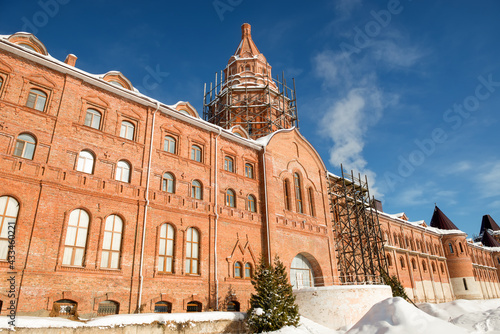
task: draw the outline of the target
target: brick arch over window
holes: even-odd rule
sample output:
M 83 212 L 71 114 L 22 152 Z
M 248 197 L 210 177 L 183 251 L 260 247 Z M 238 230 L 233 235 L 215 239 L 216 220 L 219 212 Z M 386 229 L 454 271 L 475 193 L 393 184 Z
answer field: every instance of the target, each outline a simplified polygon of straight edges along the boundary
M 305 258 L 310 265 L 311 273 L 311 283 L 313 283 L 313 286 L 324 286 L 324 280 L 322 270 L 320 265 L 313 255 L 309 253 L 305 252 L 298 253 L 294 258 L 301 257 Z M 290 272 L 291 272 L 292 266 L 293 258 L 290 266 Z M 290 274 L 290 278 L 292 281 L 292 273 L 291 273 Z

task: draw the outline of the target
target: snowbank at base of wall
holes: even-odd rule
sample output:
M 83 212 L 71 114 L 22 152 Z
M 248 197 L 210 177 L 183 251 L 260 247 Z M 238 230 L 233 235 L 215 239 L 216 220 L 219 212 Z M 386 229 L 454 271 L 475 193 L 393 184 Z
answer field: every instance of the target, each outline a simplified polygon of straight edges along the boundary
M 268 332 L 263 333 L 276 334 L 341 334 L 345 331 L 335 331 L 329 328 L 316 323 L 306 318 L 300 317 L 300 322 L 298 327 L 288 326 L 284 327 L 278 331 Z
M 489 300 L 457 300 L 452 302 L 439 304 L 429 304 L 427 303 L 418 305 L 420 309 L 429 314 L 471 331 L 473 333 L 479 333 L 500 334 L 500 299 L 493 299 Z
M 445 334 L 443 333 L 464 334 L 469 331 L 443 320 L 430 315 L 413 306 L 400 297 L 389 298 L 374 305 L 362 319 L 352 327 L 346 334 L 376 334 L 380 333 L 389 334 L 419 334 L 423 333 L 428 334 Z
M 167 323 L 205 322 L 225 320 L 232 321 L 242 321 L 245 317 L 245 313 L 235 312 L 201 312 L 199 313 L 182 313 L 160 314 L 156 313 L 111 315 L 90 320 L 86 322 L 81 322 L 55 317 L 39 317 L 17 316 L 15 320 L 16 327 L 25 328 L 60 328 L 69 327 L 73 328 L 82 327 L 122 327 L 127 325 L 140 324 L 149 324 L 154 322 Z M 11 328 L 7 322 L 11 320 L 7 317 L 0 317 L 0 328 L 3 329 Z

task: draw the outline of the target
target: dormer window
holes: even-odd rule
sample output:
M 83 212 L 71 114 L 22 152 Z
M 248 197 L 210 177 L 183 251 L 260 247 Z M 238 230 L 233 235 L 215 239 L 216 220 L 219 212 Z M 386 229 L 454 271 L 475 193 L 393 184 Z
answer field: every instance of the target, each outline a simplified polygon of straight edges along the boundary
M 133 88 L 132 84 L 131 83 L 121 72 L 117 71 L 111 71 L 102 76 L 102 80 L 103 80 L 115 86 L 123 88 L 128 90 L 132 90 Z
M 124 88 L 125 88 L 120 82 L 113 80 L 108 82 L 110 82 L 110 83 L 116 86 L 118 86 Z
M 18 44 L 18 45 L 31 51 L 37 52 L 33 47 L 27 44 L 22 43 Z
M 24 32 L 19 32 L 14 34 L 13 34 L 8 37 L 8 41 L 21 47 L 31 51 L 39 53 L 45 55 L 49 55 L 44 45 L 32 34 Z

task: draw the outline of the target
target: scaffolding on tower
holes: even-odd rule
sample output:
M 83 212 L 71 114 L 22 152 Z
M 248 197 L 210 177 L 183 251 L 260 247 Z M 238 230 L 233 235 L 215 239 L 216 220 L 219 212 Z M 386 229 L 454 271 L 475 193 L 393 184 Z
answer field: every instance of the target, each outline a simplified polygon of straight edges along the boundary
M 281 129 L 287 129 L 298 125 L 297 105 L 295 91 L 295 82 L 292 78 L 292 87 L 288 86 L 283 72 L 281 78 L 277 76 L 275 80 L 269 76 L 269 70 L 264 73 L 255 73 L 249 70 L 227 75 L 229 66 L 224 71 L 220 71 L 220 75 L 215 74 L 215 83 L 205 84 L 203 106 L 203 116 L 205 120 L 226 129 L 230 129 L 238 126 L 244 129 L 252 139 L 262 137 Z
M 384 244 L 377 211 L 373 206 L 374 200 L 370 201 L 370 197 L 367 177 L 363 180 L 360 174 L 356 178 L 353 172 L 347 173 L 341 165 L 342 176 L 328 175 L 330 206 L 332 214 L 334 238 L 336 243 L 337 263 L 340 284 L 383 284 L 382 273 L 388 273 L 387 265 L 384 253 Z

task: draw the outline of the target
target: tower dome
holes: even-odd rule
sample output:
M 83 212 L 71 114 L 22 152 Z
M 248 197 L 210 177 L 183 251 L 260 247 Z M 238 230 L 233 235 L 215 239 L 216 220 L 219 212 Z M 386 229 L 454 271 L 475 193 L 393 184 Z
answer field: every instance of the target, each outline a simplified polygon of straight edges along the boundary
M 230 129 L 238 126 L 244 129 L 253 140 L 281 129 L 285 129 L 297 126 L 297 112 L 294 88 L 288 87 L 283 75 L 281 79 L 272 79 L 271 68 L 264 55 L 258 49 L 252 38 L 250 24 L 244 23 L 241 27 L 242 33 L 240 42 L 235 52 L 230 58 L 225 68 L 215 76 L 215 83 L 211 83 L 210 86 L 205 85 L 204 104 L 204 119 L 226 129 Z

